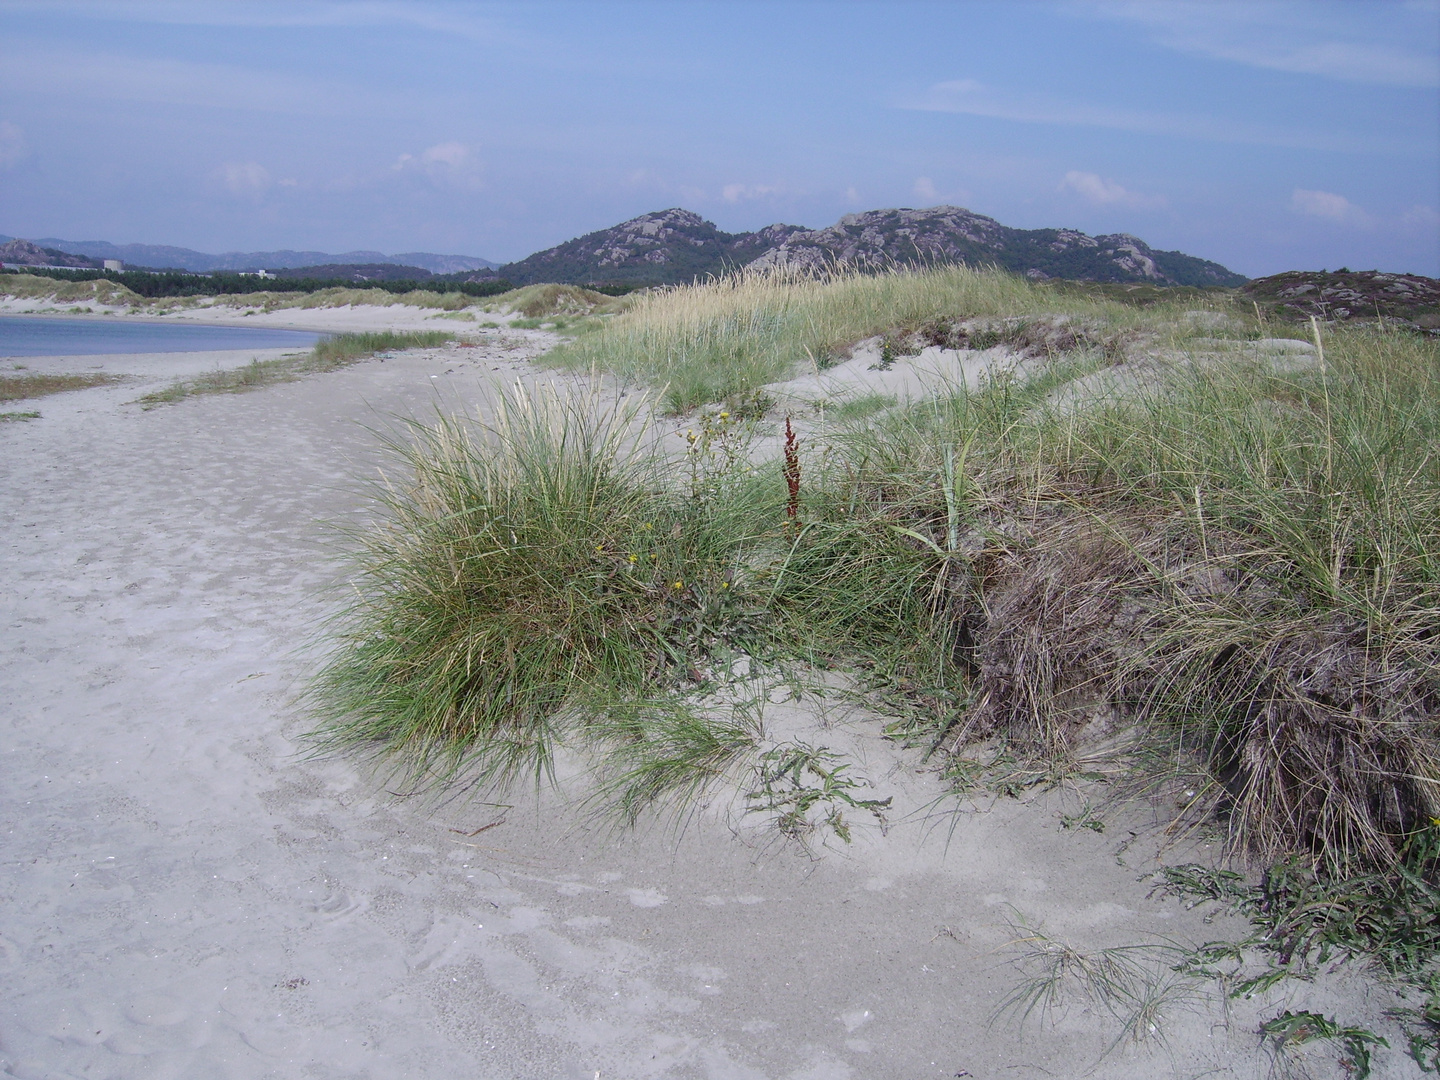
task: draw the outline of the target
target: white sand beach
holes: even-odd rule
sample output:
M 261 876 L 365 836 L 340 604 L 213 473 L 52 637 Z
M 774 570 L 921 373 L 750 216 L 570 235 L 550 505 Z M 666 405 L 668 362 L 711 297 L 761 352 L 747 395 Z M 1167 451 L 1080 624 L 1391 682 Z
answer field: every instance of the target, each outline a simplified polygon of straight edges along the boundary
M 1162 1023 L 1126 1036 L 1123 1017 L 1076 996 L 1027 1020 L 996 1011 L 1026 978 L 1012 961 L 1037 943 L 1021 923 L 1083 949 L 1241 937 L 1245 924 L 1151 893 L 1164 808 L 1137 807 L 1099 832 L 1064 825 L 1084 799 L 1066 790 L 1020 799 L 946 800 L 934 767 L 882 737 L 883 721 L 841 695 L 770 695 L 766 724 L 845 754 L 879 797 L 894 796 L 888 833 L 857 819 L 855 841 L 800 849 L 716 801 L 678 835 L 662 823 L 615 835 L 554 791 L 439 803 L 390 791 L 355 758 L 311 755 L 300 692 L 333 605 L 335 526 L 367 512 L 361 485 L 378 465 L 376 432 L 444 407 L 484 412 L 498 385 L 559 379 L 530 362 L 554 337 L 511 329 L 239 394 L 198 396 L 144 411 L 131 401 L 179 376 L 249 362 L 255 352 L 36 359 L 34 371 L 104 370 L 131 380 L 28 402 L 42 417 L 0 425 L 0 525 L 3 868 L 0 878 L 0 1077 L 128 1080 L 386 1078 L 813 1080 L 1266 1077 L 1278 1066 L 1255 1029 L 1281 1008 L 1312 1009 L 1384 1030 L 1392 997 L 1354 967 L 1228 1004 L 1209 990 L 1166 1009 Z M 391 307 L 238 314 L 205 309 L 169 316 L 316 330 L 474 328 L 421 309 Z M 1394 1040 L 1375 1052 L 1375 1076 L 1421 1075 Z M 1320 1044 L 1302 1060 L 1314 1078 L 1346 1076 L 1334 1052 Z M 1198 839 L 1164 851 L 1163 862 L 1215 857 Z

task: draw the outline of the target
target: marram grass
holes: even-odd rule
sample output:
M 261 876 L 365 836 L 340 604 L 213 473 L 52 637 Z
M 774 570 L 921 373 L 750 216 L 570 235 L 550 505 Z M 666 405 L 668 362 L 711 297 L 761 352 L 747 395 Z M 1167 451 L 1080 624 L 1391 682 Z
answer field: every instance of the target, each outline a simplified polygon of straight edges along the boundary
M 754 396 L 764 385 L 836 363 L 856 342 L 874 336 L 978 317 L 1011 318 L 1041 315 L 1085 317 L 1121 329 L 1135 326 L 1143 319 L 1156 326 L 1177 314 L 1174 305 L 1159 304 L 1145 314 L 1114 301 L 1041 289 L 1014 275 L 953 265 L 870 275 L 842 272 L 820 275 L 779 270 L 741 271 L 715 281 L 628 296 L 629 307 L 599 330 L 552 352 L 545 361 L 574 371 L 605 370 L 629 381 L 663 390 L 663 405 L 676 414 L 710 402 L 740 402 Z
M 504 779 L 544 772 L 560 739 L 596 745 L 624 819 L 660 796 L 715 775 L 749 738 L 743 726 L 724 732 L 682 700 L 727 649 L 853 667 L 914 716 L 930 747 L 955 751 L 987 738 L 1042 763 L 1035 775 L 1063 775 L 1100 734 L 1129 735 L 1117 767 L 1154 791 L 1189 790 L 1181 818 L 1212 815 L 1238 851 L 1264 859 L 1302 850 L 1336 867 L 1389 865 L 1410 834 L 1440 812 L 1440 374 L 1437 343 L 1412 335 L 1349 327 L 1323 336 L 1324 359 L 1280 368 L 1244 351 L 1216 352 L 1209 337 L 1253 338 L 1260 329 L 1235 316 L 1197 336 L 1179 310 L 1122 311 L 1106 303 L 1070 313 L 1131 332 L 1145 348 L 1179 357 L 1148 390 L 1066 405 L 1065 385 L 1116 361 L 1098 349 L 1081 350 L 937 399 L 845 417 L 803 451 L 795 519 L 778 463 L 724 470 L 701 485 L 644 448 L 641 419 L 580 398 L 512 396 L 489 427 L 444 419 L 392 447 L 402 467 L 380 495 L 385 524 L 356 536 L 355 598 L 316 691 L 325 740 L 372 746 L 412 774 Z M 742 356 L 777 359 L 777 341 L 813 347 L 955 306 L 955 316 L 1035 299 L 1030 285 L 998 275 L 929 271 L 870 279 L 803 281 L 758 276 L 645 297 L 594 335 L 599 357 L 623 368 L 625 344 L 730 339 Z M 638 378 L 669 378 L 658 347 L 629 369 Z
M 888 413 L 852 433 L 835 465 L 836 501 L 883 520 L 900 518 L 946 562 L 932 570 L 957 646 L 947 686 L 961 673 L 968 704 L 935 718 L 956 750 L 972 739 L 1001 737 L 1030 754 L 1073 759 L 1094 731 L 1130 731 L 1155 783 L 1170 761 L 1177 788 L 1191 789 L 1181 817 L 1215 813 L 1236 850 L 1266 860 L 1301 849 L 1337 868 L 1389 864 L 1408 836 L 1440 815 L 1440 464 L 1440 348 L 1419 336 L 1357 327 L 1326 335 L 1323 362 L 1287 371 L 1240 357 L 1176 368 L 1157 392 L 1119 396 L 1079 411 L 1054 407 L 1042 381 L 1015 386 L 1002 376 L 980 391 Z M 946 453 L 966 464 L 946 489 Z
M 598 720 L 695 677 L 695 666 L 735 628 L 746 576 L 737 556 L 746 540 L 746 498 L 698 502 L 675 497 L 657 470 L 659 459 L 644 449 L 646 434 L 638 406 L 605 405 L 594 396 L 516 389 L 502 397 L 494 420 L 486 426 L 450 417 L 411 426 L 410 440 L 391 443 L 400 470 L 378 491 L 385 524 L 360 534 L 355 600 L 344 616 L 340 647 L 315 684 L 327 741 L 373 745 L 414 775 L 451 775 L 463 766 L 471 778 L 501 781 L 548 771 L 557 740 L 585 733 Z

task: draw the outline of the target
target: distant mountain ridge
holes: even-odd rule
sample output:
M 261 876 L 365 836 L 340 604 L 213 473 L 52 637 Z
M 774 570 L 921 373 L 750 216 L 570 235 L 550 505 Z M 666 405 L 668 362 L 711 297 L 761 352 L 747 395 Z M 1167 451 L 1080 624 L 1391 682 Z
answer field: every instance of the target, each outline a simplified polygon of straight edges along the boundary
M 93 260 L 118 259 L 129 265 L 203 272 L 230 270 L 287 269 L 326 265 L 388 264 L 417 267 L 435 274 L 451 274 L 494 269 L 499 264 L 477 257 L 416 252 L 389 255 L 373 251 L 354 251 L 338 254 L 310 251 L 232 252 L 216 255 L 179 247 L 142 244 L 117 245 L 106 241 L 70 241 L 53 238 L 40 238 L 29 242 L 43 248 L 48 247 L 71 255 L 87 257 Z M 0 243 L 12 241 L 14 237 L 0 236 Z
M 177 247 L 41 238 L 32 245 L 94 260 L 119 259 L 130 265 L 195 271 L 323 269 L 357 279 L 392 276 L 373 273 L 376 265 L 409 266 L 440 275 L 462 275 L 466 281 L 504 279 L 518 285 L 548 282 L 576 284 L 653 285 L 682 283 L 746 266 L 813 268 L 836 266 L 868 270 L 941 263 L 994 266 L 1038 280 L 1056 278 L 1115 283 L 1237 287 L 1249 280 L 1217 263 L 1180 252 L 1155 250 L 1131 234 L 1088 235 L 1072 228 L 1014 229 L 962 207 L 940 206 L 924 209 L 894 208 L 847 215 L 822 230 L 778 223 L 753 232 L 725 233 L 696 213 L 678 207 L 644 214 L 610 228 L 593 232 L 504 265 L 469 256 L 355 251 L 338 254 L 289 250 L 212 255 Z
M 941 206 L 920 210 L 898 208 L 848 215 L 823 230 L 777 223 L 753 233 L 728 234 L 691 211 L 677 208 L 646 214 L 498 267 L 495 273 L 519 285 L 541 282 L 674 284 L 741 266 L 785 266 L 815 268 L 835 265 L 871 270 L 894 266 L 940 263 L 992 265 L 1039 280 L 1061 278 L 1121 283 L 1237 287 L 1249 280 L 1219 264 L 1175 251 L 1158 251 L 1128 233 L 1091 236 L 1072 229 L 1018 230 L 959 207 Z

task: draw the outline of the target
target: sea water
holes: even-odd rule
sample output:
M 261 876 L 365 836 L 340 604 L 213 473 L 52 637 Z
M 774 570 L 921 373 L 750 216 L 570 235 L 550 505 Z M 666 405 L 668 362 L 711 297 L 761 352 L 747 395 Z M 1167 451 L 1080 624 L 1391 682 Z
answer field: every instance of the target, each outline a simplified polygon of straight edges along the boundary
M 307 350 L 325 335 L 313 332 L 255 327 L 237 327 L 124 320 L 117 318 L 86 319 L 46 317 L 0 316 L 0 358 L 49 356 L 178 352 L 287 348 Z

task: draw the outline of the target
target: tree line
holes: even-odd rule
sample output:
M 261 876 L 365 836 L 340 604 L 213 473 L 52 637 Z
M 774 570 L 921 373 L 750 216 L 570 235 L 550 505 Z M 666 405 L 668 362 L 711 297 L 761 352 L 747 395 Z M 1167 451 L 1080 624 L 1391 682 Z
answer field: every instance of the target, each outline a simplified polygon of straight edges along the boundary
M 395 295 L 418 290 L 439 293 L 460 293 L 475 297 L 486 297 L 506 292 L 515 287 L 508 281 L 500 278 L 483 281 L 456 281 L 433 277 L 421 280 L 373 281 L 357 282 L 347 278 L 278 278 L 228 272 L 204 274 L 167 270 L 126 270 L 122 271 L 85 269 L 67 270 L 24 267 L 7 267 L 2 272 L 28 274 L 64 281 L 91 281 L 101 279 L 113 281 L 146 298 L 229 295 L 265 292 L 311 293 L 330 288 L 380 289 Z

